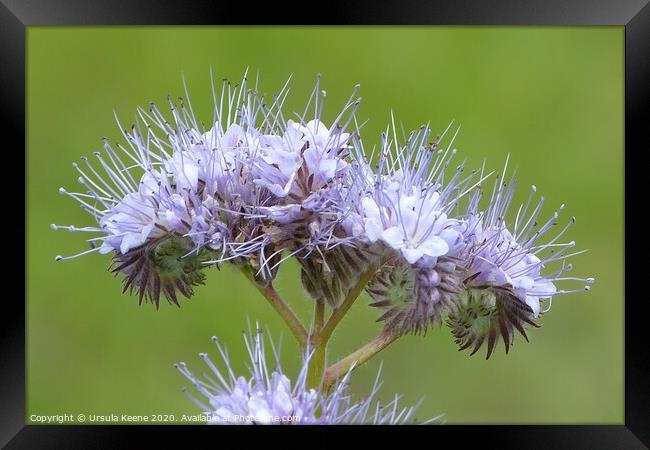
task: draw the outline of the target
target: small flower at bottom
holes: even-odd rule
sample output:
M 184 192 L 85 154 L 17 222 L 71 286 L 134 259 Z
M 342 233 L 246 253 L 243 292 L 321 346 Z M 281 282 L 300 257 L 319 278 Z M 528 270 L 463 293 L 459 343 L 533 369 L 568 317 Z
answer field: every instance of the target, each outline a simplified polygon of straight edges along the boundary
M 275 367 L 269 368 L 262 331 L 258 329 L 256 333 L 250 332 L 243 335 L 250 362 L 250 377 L 236 376 L 226 351 L 217 338 L 213 337 L 225 369 L 218 368 L 205 352 L 199 355 L 211 371 L 204 375 L 203 379 L 197 378 L 182 361 L 174 366 L 190 381 L 198 393 L 207 399 L 207 405 L 185 389 L 186 394 L 206 415 L 208 424 L 396 424 L 415 423 L 414 414 L 416 407 L 399 407 L 399 396 L 382 406 L 376 399 L 380 384 L 378 375 L 370 394 L 362 400 L 353 401 L 349 389 L 350 371 L 332 386 L 328 395 L 307 387 L 307 377 L 309 353 L 304 358 L 298 375 L 293 382 L 285 374 L 281 368 L 277 349 L 271 344 Z M 437 417 L 426 422 L 433 422 Z

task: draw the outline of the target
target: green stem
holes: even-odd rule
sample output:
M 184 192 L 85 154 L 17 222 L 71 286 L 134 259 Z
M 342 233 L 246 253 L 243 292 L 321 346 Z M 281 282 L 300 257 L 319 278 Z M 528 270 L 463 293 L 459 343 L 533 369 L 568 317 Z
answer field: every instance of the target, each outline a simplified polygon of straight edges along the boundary
M 345 375 L 348 371 L 361 365 L 399 338 L 400 334 L 393 332 L 389 332 L 384 330 L 376 337 L 365 345 L 336 363 L 325 370 L 322 390 L 325 392 L 329 391 L 330 387 L 340 378 Z
M 314 332 L 310 337 L 310 344 L 314 350 L 309 363 L 308 373 L 307 378 L 308 386 L 312 388 L 320 388 L 323 382 L 323 376 L 325 372 L 327 346 L 332 334 L 336 327 L 362 292 L 366 285 L 378 268 L 372 267 L 371 269 L 363 273 L 355 286 L 349 291 L 339 307 L 335 309 L 325 324 L 323 326 L 324 318 L 324 303 L 321 299 L 317 300 L 315 309 Z
M 316 335 L 319 334 L 324 324 L 325 306 L 323 298 L 316 300 L 314 312 L 314 330 L 312 334 Z
M 309 362 L 307 378 L 307 384 L 309 388 L 317 389 L 321 386 L 325 369 L 326 357 L 326 345 L 319 344 L 317 343 L 310 358 Z
M 309 387 L 315 389 L 319 388 L 321 383 L 323 374 L 325 369 L 326 345 L 321 344 L 320 333 L 324 323 L 325 306 L 323 298 L 315 299 L 313 331 L 309 337 L 310 348 L 313 352 L 309 362 L 307 377 L 307 383 Z
M 341 304 L 341 305 L 334 310 L 321 331 L 320 336 L 322 342 L 326 345 L 330 338 L 335 328 L 359 296 L 378 268 L 373 266 L 371 269 L 363 273 L 355 286 L 350 290 Z
M 250 268 L 246 267 L 241 269 L 245 275 L 278 313 L 282 318 L 296 339 L 302 351 L 306 350 L 308 338 L 308 333 L 296 315 L 275 289 L 271 283 L 265 284 L 260 283 L 255 277 Z

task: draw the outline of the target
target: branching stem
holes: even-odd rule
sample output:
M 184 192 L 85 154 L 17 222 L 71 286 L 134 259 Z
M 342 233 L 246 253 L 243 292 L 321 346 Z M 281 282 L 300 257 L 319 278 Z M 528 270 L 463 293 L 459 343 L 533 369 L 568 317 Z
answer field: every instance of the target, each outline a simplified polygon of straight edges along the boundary
M 396 340 L 400 334 L 384 331 L 365 345 L 326 369 L 326 356 L 328 343 L 335 329 L 360 295 L 370 279 L 376 271 L 378 267 L 372 267 L 361 275 L 355 286 L 351 289 L 338 307 L 334 309 L 325 323 L 325 304 L 323 299 L 315 299 L 314 316 L 312 332 L 308 332 L 292 310 L 275 289 L 271 283 L 264 283 L 256 279 L 251 268 L 245 267 L 241 270 L 283 319 L 296 339 L 303 353 L 308 349 L 312 352 L 308 369 L 307 382 L 310 388 L 320 388 L 323 392 L 327 392 L 337 379 L 345 375 L 348 371 L 361 365 Z
M 308 333 L 296 315 L 290 307 L 282 298 L 270 282 L 267 284 L 263 284 L 256 279 L 250 268 L 246 267 L 241 270 L 245 275 L 278 313 L 282 318 L 296 339 L 303 353 L 307 347 L 308 337 Z
M 342 359 L 325 370 L 322 391 L 327 392 L 332 385 L 340 378 L 344 376 L 350 369 L 360 366 L 400 337 L 400 333 L 390 332 L 384 330 L 379 335 L 362 347 Z

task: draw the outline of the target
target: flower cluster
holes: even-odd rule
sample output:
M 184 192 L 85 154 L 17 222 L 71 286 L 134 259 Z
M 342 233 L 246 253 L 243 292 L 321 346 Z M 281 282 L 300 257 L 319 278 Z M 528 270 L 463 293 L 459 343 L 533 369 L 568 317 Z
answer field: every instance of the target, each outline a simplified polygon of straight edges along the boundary
M 557 282 L 571 281 L 591 284 L 592 278 L 567 277 L 575 243 L 558 242 L 574 219 L 549 239 L 544 239 L 558 222 L 563 206 L 546 221 L 540 221 L 544 199 L 534 202 L 536 188 L 510 219 L 515 180 L 505 181 L 507 165 L 496 178 L 490 197 L 482 194 L 486 179 L 493 175 L 482 168 L 467 172 L 465 162 L 454 164 L 456 132 L 449 127 L 435 138 L 427 125 L 406 135 L 399 133 L 394 118 L 382 137 L 378 152 L 366 153 L 356 115 L 359 102 L 356 89 L 332 121 L 323 120 L 325 93 L 317 82 L 303 113 L 287 120 L 283 111 L 289 90 L 288 83 L 268 101 L 244 80 L 236 87 L 225 80 L 219 93 L 213 86 L 214 113 L 210 128 L 198 123 L 190 103 L 170 101 L 170 119 L 154 105 L 138 110 L 137 124 L 123 132 L 127 146 L 104 143 L 103 151 L 75 166 L 83 189 L 79 193 L 60 189 L 94 217 L 97 225 L 85 227 L 51 225 L 55 229 L 95 233 L 88 251 L 113 254 L 113 272 L 124 274 L 124 290 L 135 291 L 141 299 L 159 305 L 161 295 L 176 305 L 178 294 L 191 298 L 194 287 L 204 282 L 204 268 L 227 263 L 248 271 L 261 286 L 269 284 L 284 261 L 294 256 L 300 263 L 305 290 L 318 302 L 326 302 L 335 310 L 348 295 L 365 288 L 382 313 L 380 319 L 389 333 L 423 333 L 431 326 L 446 323 L 459 346 L 476 351 L 486 342 L 488 358 L 500 338 L 508 351 L 516 329 L 526 337 L 524 324 L 538 326 L 537 318 L 544 312 L 540 303 L 577 290 L 561 290 Z M 285 389 L 284 381 L 276 377 L 273 387 Z
M 274 358 L 268 357 L 262 331 L 244 333 L 245 346 L 250 360 L 250 377 L 237 376 L 225 349 L 216 337 L 212 338 L 217 348 L 224 369 L 219 368 L 205 352 L 199 355 L 210 371 L 202 377 L 195 376 L 183 362 L 174 365 L 178 371 L 189 380 L 196 391 L 204 397 L 204 401 L 197 399 L 188 389 L 183 390 L 205 415 L 209 424 L 270 424 L 303 425 L 362 424 L 387 425 L 416 423 L 414 414 L 417 407 L 399 407 L 400 396 L 396 395 L 392 401 L 383 404 L 376 400 L 381 386 L 379 372 L 370 393 L 360 400 L 354 400 L 349 391 L 350 371 L 332 386 L 328 394 L 308 387 L 306 382 L 310 352 L 304 357 L 299 373 L 293 383 L 285 374 L 280 363 L 279 351 L 269 338 Z M 431 423 L 441 416 L 437 416 L 422 423 Z M 269 369 L 269 359 L 275 365 Z
M 350 135 L 341 130 L 356 104 L 351 98 L 330 128 L 321 122 L 318 97 L 322 95 L 317 85 L 314 91 L 316 117 L 306 122 L 285 119 L 281 107 L 288 92 L 287 84 L 270 105 L 254 91 L 247 90 L 246 77 L 238 88 L 225 81 L 219 99 L 215 100 L 214 125 L 207 131 L 198 125 L 190 105 L 170 103 L 173 125 L 155 105 L 138 111 L 138 123 L 123 133 L 128 145 L 115 148 L 104 141 L 104 152 L 95 152 L 96 162 L 83 158 L 83 164 L 73 164 L 80 175 L 78 181 L 86 191 L 74 193 L 61 188 L 60 192 L 73 198 L 96 219 L 98 225 L 89 227 L 51 225 L 55 229 L 100 233 L 88 241 L 91 249 L 79 255 L 95 251 L 114 254 L 114 272 L 124 273 L 124 289 L 136 290 L 140 297 L 159 305 L 160 293 L 177 305 L 176 292 L 191 297 L 193 286 L 202 282 L 204 267 L 226 262 L 253 267 L 259 279 L 273 278 L 286 250 L 297 254 L 334 241 L 332 234 L 339 217 L 338 205 L 341 183 L 349 168 L 346 157 Z

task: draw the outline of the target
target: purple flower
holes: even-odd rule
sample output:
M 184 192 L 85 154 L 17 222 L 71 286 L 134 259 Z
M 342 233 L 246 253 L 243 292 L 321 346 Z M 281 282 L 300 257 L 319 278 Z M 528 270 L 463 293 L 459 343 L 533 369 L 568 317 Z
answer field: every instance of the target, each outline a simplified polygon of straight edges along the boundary
M 257 110 L 258 97 L 242 97 L 245 87 L 245 79 L 239 90 L 225 84 L 222 93 L 228 107 L 222 107 L 222 101 L 215 101 L 215 122 L 210 130 L 202 131 L 191 111 L 182 103 L 180 109 L 170 101 L 174 125 L 153 104 L 148 112 L 139 108 L 139 122 L 130 132 L 124 131 L 127 147 L 118 144 L 116 150 L 105 141 L 103 153 L 96 153 L 97 165 L 83 157 L 84 167 L 74 164 L 80 174 L 79 181 L 87 191 L 79 193 L 62 192 L 77 200 L 96 220 L 97 227 L 51 226 L 55 229 L 64 228 L 74 231 L 85 231 L 100 234 L 88 241 L 91 246 L 90 252 L 113 253 L 116 270 L 125 274 L 124 289 L 135 290 L 143 297 L 157 305 L 161 291 L 170 302 L 176 303 L 176 290 L 189 297 L 192 293 L 191 287 L 203 279 L 200 273 L 204 265 L 250 258 L 262 259 L 270 242 L 255 211 L 272 198 L 253 182 L 250 168 L 255 157 L 256 116 L 248 112 Z M 184 273 L 191 266 L 196 272 Z
M 304 125 L 288 120 L 286 129 L 282 137 L 275 135 L 263 135 L 259 137 L 259 150 L 260 156 L 256 162 L 255 182 L 271 191 L 275 196 L 283 198 L 292 195 L 298 198 L 305 198 L 330 184 L 333 179 L 344 176 L 348 165 L 342 154 L 347 147 L 349 134 L 336 129 L 331 131 L 317 118 Z
M 357 159 L 349 197 L 351 205 L 345 222 L 348 232 L 369 245 L 380 243 L 385 247 L 399 253 L 407 263 L 421 267 L 434 267 L 439 257 L 455 255 L 462 247 L 462 240 L 457 228 L 459 221 L 447 215 L 457 203 L 471 181 L 472 176 L 461 179 L 465 164 L 459 165 L 454 175 L 448 180 L 444 180 L 446 170 L 455 151 L 451 151 L 452 139 L 447 148 L 438 148 L 439 138 L 433 144 L 427 144 L 431 134 L 428 126 L 412 133 L 404 144 L 400 144 L 395 135 L 393 124 L 393 138 L 389 138 L 392 129 L 382 136 L 382 146 L 376 168 L 372 169 L 365 159 L 362 144 L 357 140 Z
M 507 226 L 506 219 L 514 192 L 514 178 L 508 183 L 501 181 L 498 176 L 491 197 L 490 202 L 485 211 L 479 210 L 480 188 L 475 194 L 468 207 L 467 217 L 460 229 L 466 240 L 465 256 L 468 262 L 467 269 L 470 287 L 497 287 L 506 289 L 516 298 L 528 306 L 536 318 L 541 312 L 540 301 L 550 299 L 557 295 L 589 290 L 589 286 L 570 291 L 558 290 L 555 284 L 561 281 L 579 281 L 590 284 L 594 282 L 593 278 L 562 277 L 564 273 L 571 270 L 572 266 L 566 263 L 568 259 L 584 252 L 569 252 L 576 246 L 574 241 L 563 243 L 559 240 L 576 220 L 572 217 L 568 222 L 556 235 L 545 242 L 541 240 L 552 230 L 557 227 L 559 215 L 564 210 L 564 204 L 544 222 L 540 223 L 539 218 L 544 201 L 543 196 L 536 204 L 532 203 L 537 190 L 534 186 L 526 203 L 518 208 L 512 227 Z M 544 269 L 553 264 L 559 265 L 556 270 L 543 273 Z M 505 177 L 505 167 L 501 178 Z
M 502 339 L 507 353 L 514 339 L 515 329 L 527 339 L 525 325 L 540 326 L 536 320 L 542 312 L 540 301 L 549 300 L 549 309 L 553 296 L 588 290 L 589 286 L 569 291 L 557 290 L 556 283 L 564 281 L 578 281 L 591 284 L 595 279 L 561 276 L 573 268 L 566 260 L 583 252 L 570 252 L 576 242 L 560 243 L 560 238 L 575 221 L 574 217 L 553 237 L 543 243 L 541 239 L 557 226 L 560 212 L 565 208 L 563 204 L 546 222 L 540 223 L 538 219 L 544 202 L 543 196 L 534 206 L 533 199 L 537 190 L 534 186 L 526 203 L 518 208 L 514 221 L 510 227 L 506 219 L 514 192 L 514 179 L 504 183 L 507 161 L 506 166 L 496 181 L 486 208 L 482 210 L 479 205 L 482 194 L 480 187 L 476 190 L 467 207 L 467 213 L 462 219 L 458 229 L 465 239 L 465 246 L 460 255 L 466 272 L 464 283 L 466 288 L 457 298 L 457 306 L 450 314 L 447 322 L 461 350 L 472 347 L 472 355 L 487 342 L 487 359 L 491 355 L 497 342 Z M 553 265 L 557 266 L 553 271 L 548 267 Z
M 224 347 L 213 336 L 223 367 L 219 368 L 205 352 L 199 355 L 210 371 L 202 379 L 195 376 L 183 362 L 175 365 L 179 372 L 189 380 L 195 389 L 206 400 L 200 400 L 188 391 L 183 390 L 205 415 L 208 424 L 318 424 L 322 425 L 341 424 L 397 424 L 414 423 L 413 415 L 416 407 L 399 407 L 399 396 L 383 405 L 376 399 L 380 386 L 379 373 L 368 397 L 354 401 L 349 392 L 349 382 L 350 372 L 332 386 L 329 394 L 324 394 L 317 390 L 308 388 L 306 382 L 309 356 L 304 357 L 299 373 L 292 382 L 281 368 L 278 350 L 272 345 L 273 367 L 268 367 L 269 359 L 261 331 L 243 335 L 250 362 L 250 376 L 240 376 L 235 373 Z
M 85 168 L 76 165 L 85 193 L 66 193 L 77 200 L 97 221 L 97 227 L 52 227 L 99 233 L 89 241 L 92 251 L 113 254 L 115 266 L 125 275 L 125 289 L 134 290 L 157 305 L 160 292 L 176 304 L 175 289 L 191 294 L 191 285 L 180 272 L 169 275 L 166 287 L 161 277 L 161 262 L 155 257 L 156 247 L 166 240 L 174 238 L 177 267 L 184 266 L 179 259 L 195 257 L 202 265 L 191 263 L 192 268 L 229 262 L 251 266 L 258 278 L 272 278 L 287 256 L 306 257 L 319 246 L 332 248 L 347 239 L 334 234 L 340 220 L 340 195 L 349 166 L 349 134 L 342 131 L 352 119 L 358 103 L 351 97 L 330 128 L 321 122 L 322 96 L 318 82 L 313 95 L 316 119 L 305 122 L 303 115 L 299 121 L 285 120 L 282 106 L 288 90 L 286 84 L 270 105 L 256 92 L 246 93 L 246 77 L 239 88 L 224 83 L 220 97 L 215 96 L 214 122 L 208 131 L 198 125 L 190 104 L 177 106 L 170 101 L 173 121 L 166 118 L 154 104 L 148 111 L 139 108 L 138 125 L 123 133 L 129 146 L 118 145 L 116 150 L 105 141 L 104 154 L 97 153 L 99 168 L 84 158 Z M 181 248 L 187 251 L 183 254 L 176 253 Z
M 480 206 L 483 171 L 466 174 L 464 161 L 451 169 L 456 133 L 442 145 L 452 125 L 435 138 L 427 125 L 399 138 L 394 118 L 382 137 L 378 154 L 367 159 L 357 117 L 357 86 L 333 121 L 322 121 L 325 96 L 318 80 L 303 114 L 288 120 L 283 109 L 288 92 L 288 82 L 269 102 L 254 89 L 248 90 L 246 77 L 238 87 L 224 81 L 220 95 L 214 94 L 214 113 L 208 129 L 199 123 L 189 103 L 171 104 L 171 119 L 152 104 L 149 110 L 139 109 L 137 124 L 123 133 L 127 146 L 105 144 L 92 163 L 86 158 L 76 167 L 83 192 L 60 191 L 76 200 L 95 220 L 96 226 L 51 226 L 96 235 L 87 240 L 91 248 L 67 259 L 93 252 L 113 255 L 113 272 L 124 274 L 123 288 L 158 306 L 161 294 L 176 305 L 178 293 L 190 298 L 194 287 L 203 283 L 205 267 L 228 263 L 244 270 L 263 286 L 273 279 L 282 263 L 294 256 L 301 266 L 301 282 L 316 302 L 326 301 L 332 308 L 365 286 L 388 329 L 401 332 L 423 332 L 447 318 L 461 347 L 488 342 L 488 356 L 498 335 L 509 347 L 514 327 L 525 335 L 523 323 L 533 324 L 543 311 L 539 303 L 570 292 L 557 288 L 563 280 L 590 283 L 594 280 L 563 276 L 572 266 L 566 262 L 575 244 L 558 242 L 573 220 L 550 240 L 541 241 L 555 225 L 563 206 L 544 224 L 537 224 L 543 201 L 533 204 L 533 193 L 511 224 L 506 218 L 514 192 L 513 183 L 503 183 L 503 170 L 485 207 Z M 464 213 L 459 206 L 473 190 Z M 479 315 L 485 326 L 476 326 Z
M 382 146 L 378 161 L 374 169 L 366 162 L 362 142 L 356 141 L 357 154 L 348 195 L 349 208 L 344 222 L 347 232 L 356 238 L 356 245 L 381 254 L 382 258 L 379 269 L 368 285 L 367 290 L 373 299 L 371 306 L 382 308 L 384 312 L 379 320 L 385 321 L 387 329 L 402 332 L 425 332 L 430 325 L 439 324 L 452 308 L 462 280 L 462 263 L 458 257 L 465 244 L 458 229 L 461 222 L 447 215 L 469 189 L 474 173 L 462 179 L 465 164 L 460 164 L 450 179 L 445 179 L 451 156 L 456 152 L 452 149 L 453 137 L 445 148 L 437 147 L 444 135 L 429 143 L 431 132 L 427 126 L 412 132 L 403 144 L 397 140 L 394 123 L 382 137 Z

